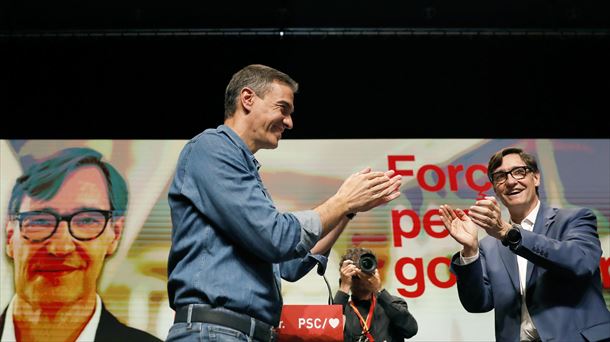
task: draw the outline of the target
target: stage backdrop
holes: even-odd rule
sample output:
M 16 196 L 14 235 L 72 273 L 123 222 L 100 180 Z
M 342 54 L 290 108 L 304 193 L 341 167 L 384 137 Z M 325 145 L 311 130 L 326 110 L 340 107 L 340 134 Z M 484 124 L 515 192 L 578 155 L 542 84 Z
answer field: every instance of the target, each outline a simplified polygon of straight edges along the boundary
M 332 250 L 326 275 L 334 293 L 338 287 L 338 260 L 346 248 L 357 246 L 371 248 L 377 253 L 384 287 L 392 294 L 404 297 L 419 324 L 419 331 L 412 341 L 493 341 L 493 313 L 468 314 L 459 303 L 454 277 L 448 271 L 449 257 L 460 249 L 440 224 L 436 209 L 443 203 L 466 209 L 475 199 L 494 193 L 486 176 L 486 165 L 490 154 L 504 147 L 517 146 L 537 156 L 542 176 L 540 192 L 543 201 L 558 207 L 582 206 L 590 208 L 596 213 L 603 252 L 601 271 L 606 301 L 610 307 L 610 140 L 505 140 L 453 139 L 405 140 L 284 140 L 276 150 L 261 150 L 256 156 L 262 165 L 261 174 L 278 208 L 283 211 L 311 209 L 333 194 L 347 176 L 368 166 L 380 170 L 394 169 L 403 175 L 402 196 L 388 205 L 358 215 L 350 224 Z M 118 252 L 107 260 L 99 284 L 99 292 L 108 309 L 126 324 L 149 332 L 164 340 L 174 315 L 168 304 L 166 289 L 166 265 L 170 242 L 171 225 L 167 194 L 179 152 L 187 141 L 153 140 L 0 140 L 1 167 L 0 214 L 3 230 L 1 235 L 0 304 L 3 311 L 14 294 L 12 261 L 7 256 L 5 227 L 8 199 L 15 180 L 32 162 L 42 159 L 65 147 L 88 146 L 101 152 L 127 179 L 130 195 L 126 224 Z M 296 283 L 283 282 L 282 290 L 285 304 L 325 304 L 329 295 L 324 280 L 314 271 Z

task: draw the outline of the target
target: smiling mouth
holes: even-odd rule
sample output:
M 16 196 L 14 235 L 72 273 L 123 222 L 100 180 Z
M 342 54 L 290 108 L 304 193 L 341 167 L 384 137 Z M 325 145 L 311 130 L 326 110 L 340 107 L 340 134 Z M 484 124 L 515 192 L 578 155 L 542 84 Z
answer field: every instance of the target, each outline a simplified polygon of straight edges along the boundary
M 78 267 L 66 266 L 55 266 L 51 267 L 47 267 L 34 269 L 34 273 L 39 273 L 52 275 L 53 274 L 63 274 L 75 271 L 80 269 Z
M 523 190 L 513 190 L 515 191 L 508 192 L 506 195 L 508 196 L 512 196 L 520 194 Z

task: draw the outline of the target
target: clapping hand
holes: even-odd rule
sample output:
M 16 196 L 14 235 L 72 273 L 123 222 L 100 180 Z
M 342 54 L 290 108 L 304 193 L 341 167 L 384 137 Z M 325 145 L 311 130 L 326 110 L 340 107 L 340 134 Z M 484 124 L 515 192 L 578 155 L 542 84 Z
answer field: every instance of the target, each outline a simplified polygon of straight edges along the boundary
M 478 227 L 468 215 L 461 209 L 454 209 L 448 205 L 441 205 L 439 209 L 441 220 L 451 236 L 459 243 L 464 246 L 464 256 L 470 256 L 475 254 L 478 249 Z

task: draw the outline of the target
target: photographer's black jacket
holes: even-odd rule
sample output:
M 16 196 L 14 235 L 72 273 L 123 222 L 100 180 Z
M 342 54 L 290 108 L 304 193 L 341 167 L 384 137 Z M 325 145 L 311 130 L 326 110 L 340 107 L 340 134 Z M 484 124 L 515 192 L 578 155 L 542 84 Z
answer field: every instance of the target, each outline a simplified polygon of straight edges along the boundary
M 373 318 L 370 329 L 372 335 L 376 342 L 382 342 L 403 341 L 404 338 L 409 338 L 415 335 L 419 329 L 415 319 L 408 310 L 408 306 L 405 300 L 399 297 L 390 295 L 385 289 L 377 294 L 377 304 L 373 313 Z M 358 317 L 348 303 L 350 299 L 349 295 L 339 290 L 334 297 L 334 303 L 343 305 L 343 312 L 346 318 L 344 334 L 344 341 L 358 341 L 363 332 Z M 354 304 L 364 319 L 368 316 L 371 300 L 361 301 L 353 299 Z

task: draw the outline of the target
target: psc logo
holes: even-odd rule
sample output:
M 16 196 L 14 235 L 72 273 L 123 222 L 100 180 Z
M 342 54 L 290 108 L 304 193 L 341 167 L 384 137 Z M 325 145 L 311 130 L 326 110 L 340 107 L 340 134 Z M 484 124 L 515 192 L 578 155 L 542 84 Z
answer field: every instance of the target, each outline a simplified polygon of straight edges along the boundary
M 325 319 L 319 318 L 302 318 L 302 317 L 298 319 L 298 328 L 301 329 L 303 328 L 308 329 L 325 329 L 328 323 L 329 327 L 335 328 L 339 325 L 340 321 L 338 318 L 323 318 Z

